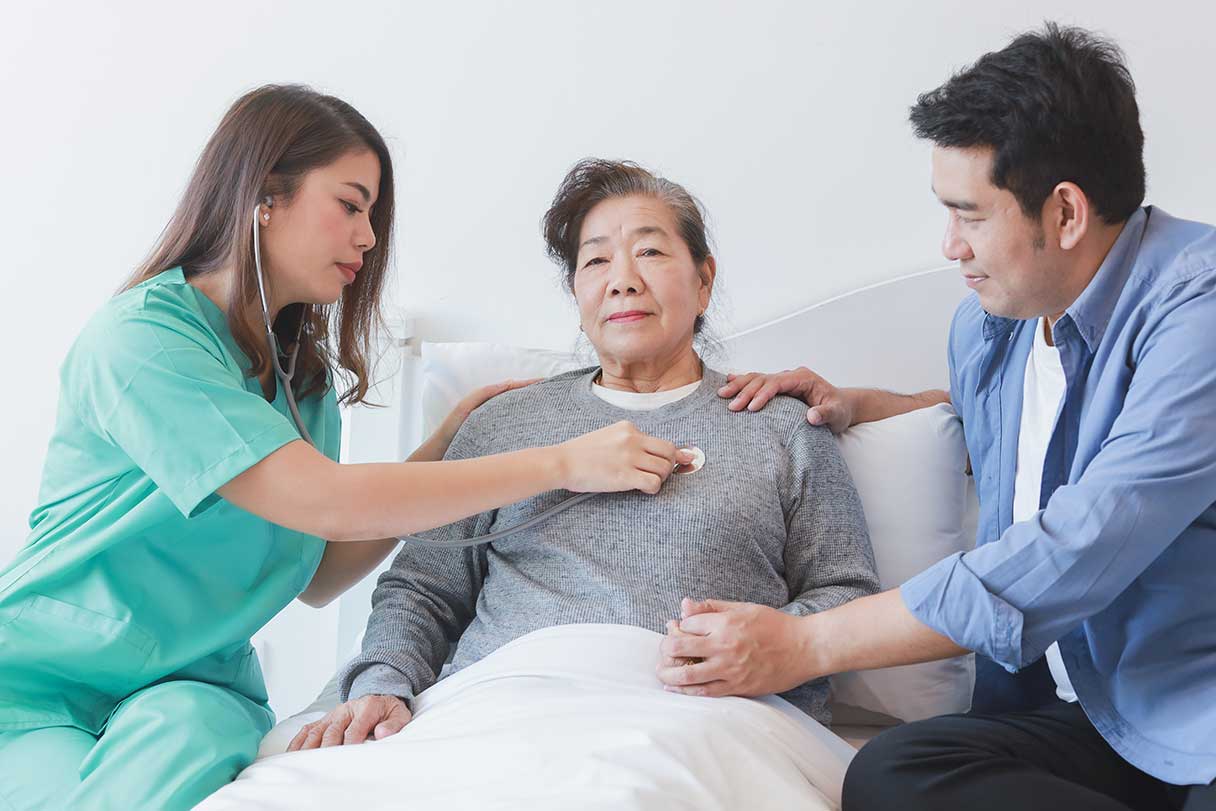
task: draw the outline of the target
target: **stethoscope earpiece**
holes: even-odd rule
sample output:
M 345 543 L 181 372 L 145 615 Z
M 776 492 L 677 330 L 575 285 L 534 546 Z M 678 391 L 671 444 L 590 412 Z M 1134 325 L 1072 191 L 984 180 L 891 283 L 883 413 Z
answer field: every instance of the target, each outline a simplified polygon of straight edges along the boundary
M 267 335 L 267 345 L 270 352 L 270 361 L 277 379 L 286 399 L 294 422 L 302 438 L 315 448 L 316 444 L 309 433 L 299 412 L 292 386 L 305 319 L 302 317 L 297 328 L 296 341 L 288 355 L 288 364 L 285 370 L 282 363 L 282 353 L 270 319 L 260 248 L 258 206 L 254 213 L 252 235 L 255 273 L 264 324 Z M 268 196 L 263 199 L 262 205 L 273 205 L 272 199 Z M 263 220 L 269 220 L 268 213 L 263 212 Z

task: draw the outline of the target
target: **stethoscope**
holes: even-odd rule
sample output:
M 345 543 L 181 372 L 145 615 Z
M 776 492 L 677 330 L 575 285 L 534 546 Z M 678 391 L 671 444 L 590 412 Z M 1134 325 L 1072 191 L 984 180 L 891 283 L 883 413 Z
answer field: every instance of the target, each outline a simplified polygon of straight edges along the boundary
M 280 389 L 284 394 L 294 423 L 302 438 L 315 448 L 316 444 L 311 437 L 300 414 L 291 384 L 294 376 L 304 321 L 302 315 L 297 332 L 296 341 L 287 357 L 287 367 L 282 364 L 283 353 L 270 319 L 261 261 L 258 213 L 261 206 L 255 206 L 253 221 L 253 248 L 258 289 L 272 366 Z M 531 528 L 575 506 L 602 494 L 596 491 L 572 496 L 532 517 L 506 528 L 475 537 L 459 539 L 432 539 L 414 535 L 397 536 L 397 540 L 406 543 L 431 547 L 462 548 L 494 543 Z M 687 475 L 697 472 L 705 465 L 706 455 L 699 447 L 690 445 L 680 449 L 693 453 L 693 462 L 677 466 L 673 473 L 677 475 Z M 268 196 L 263 204 L 269 207 L 272 203 Z

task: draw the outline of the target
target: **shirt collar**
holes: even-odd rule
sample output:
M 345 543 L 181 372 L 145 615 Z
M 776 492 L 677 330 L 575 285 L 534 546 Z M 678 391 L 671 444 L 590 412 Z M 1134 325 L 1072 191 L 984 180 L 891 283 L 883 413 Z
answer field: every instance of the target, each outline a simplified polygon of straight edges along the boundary
M 1150 212 L 1150 208 L 1139 208 L 1127 221 L 1094 277 L 1066 312 L 1073 322 L 1091 352 L 1095 351 L 1102 338 L 1136 260 Z
M 985 312 L 985 317 L 983 323 L 983 336 L 986 342 L 998 337 L 1002 337 L 1008 333 L 1018 321 L 1014 319 L 996 316 Z

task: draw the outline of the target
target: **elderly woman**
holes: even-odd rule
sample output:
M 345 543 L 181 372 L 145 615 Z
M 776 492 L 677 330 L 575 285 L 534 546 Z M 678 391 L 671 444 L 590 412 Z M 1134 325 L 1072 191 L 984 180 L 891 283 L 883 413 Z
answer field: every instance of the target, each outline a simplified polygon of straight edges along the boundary
M 357 742 L 393 734 L 410 721 L 410 699 L 436 682 L 455 640 L 451 672 L 476 662 L 507 643 L 542 627 L 579 623 L 624 623 L 662 632 L 687 593 L 762 604 L 803 616 L 876 592 L 878 584 L 862 508 L 831 431 L 807 424 L 801 402 L 781 396 L 762 412 L 730 411 L 716 394 L 727 378 L 704 365 L 693 344 L 710 302 L 716 271 L 700 206 L 682 187 L 630 163 L 585 160 L 568 173 L 543 221 L 549 254 L 560 264 L 599 364 L 499 396 L 472 413 L 451 445 L 446 458 L 459 459 L 555 443 L 627 418 L 648 434 L 704 450 L 705 466 L 690 476 L 673 476 L 653 499 L 625 493 L 600 497 L 496 545 L 464 550 L 437 550 L 406 546 L 378 583 L 362 651 L 339 675 L 343 705 L 301 731 L 291 749 Z M 436 530 L 442 537 L 466 537 L 520 522 L 569 495 L 552 492 Z M 828 683 L 822 679 L 796 688 L 782 696 L 814 718 L 827 724 Z

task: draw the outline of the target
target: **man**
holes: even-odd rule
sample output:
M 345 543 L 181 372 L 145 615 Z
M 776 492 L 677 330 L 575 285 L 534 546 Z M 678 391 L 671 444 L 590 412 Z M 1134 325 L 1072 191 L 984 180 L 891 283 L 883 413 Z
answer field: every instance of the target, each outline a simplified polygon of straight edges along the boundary
M 1216 497 L 1216 229 L 1144 206 L 1143 139 L 1132 80 L 1116 46 L 1080 30 L 1050 26 L 1022 36 L 918 99 L 910 114 L 915 133 L 933 142 L 933 190 L 950 214 L 943 247 L 975 293 L 956 312 L 949 339 L 950 399 L 962 418 L 981 506 L 977 549 L 949 557 L 896 589 L 801 619 L 752 604 L 689 601 L 664 642 L 660 676 L 672 689 L 699 695 L 768 694 L 829 673 L 927 661 L 973 651 L 979 654 L 972 712 L 899 726 L 870 742 L 852 763 L 844 787 L 844 809 L 1216 809 Z M 837 389 L 805 369 L 775 376 L 740 376 L 720 392 L 736 408 L 760 406 L 777 392 L 801 396 L 812 406 L 807 419 L 840 429 L 947 399 L 943 391 L 905 397 L 877 391 Z

